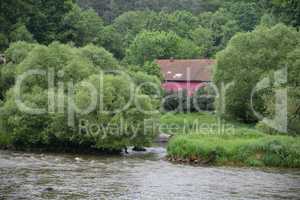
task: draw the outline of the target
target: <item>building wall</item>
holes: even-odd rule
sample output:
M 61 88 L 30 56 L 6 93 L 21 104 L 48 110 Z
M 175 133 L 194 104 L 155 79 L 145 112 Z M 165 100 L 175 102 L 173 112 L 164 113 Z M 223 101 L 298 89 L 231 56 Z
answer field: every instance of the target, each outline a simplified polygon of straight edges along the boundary
M 196 92 L 199 89 L 206 86 L 208 84 L 201 82 L 174 82 L 170 81 L 162 84 L 162 88 L 167 91 L 176 91 L 187 90 L 189 95 L 193 95 L 195 91 Z

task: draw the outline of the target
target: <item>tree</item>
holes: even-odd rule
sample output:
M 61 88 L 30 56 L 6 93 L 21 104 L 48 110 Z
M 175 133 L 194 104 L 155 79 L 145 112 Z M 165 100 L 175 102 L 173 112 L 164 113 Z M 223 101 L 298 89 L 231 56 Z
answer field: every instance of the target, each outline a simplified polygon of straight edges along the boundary
M 34 44 L 30 44 L 25 42 L 18 41 L 20 42 L 12 43 L 10 46 L 5 52 L 5 56 L 7 60 L 8 63 L 4 65 L 0 65 L 0 100 L 4 100 L 6 92 L 15 84 L 16 69 L 17 65 L 21 63 L 27 56 L 32 49 L 38 45 Z
M 266 111 L 265 114 L 269 116 L 274 117 L 276 109 L 275 104 L 276 101 L 275 96 L 276 90 L 281 87 L 287 88 L 288 99 L 287 100 L 287 112 L 288 121 L 287 119 L 288 124 L 287 131 L 291 134 L 295 135 L 299 135 L 300 127 L 300 83 L 299 79 L 300 65 L 300 44 L 295 49 L 288 54 L 286 60 L 281 61 L 283 65 L 287 66 L 287 82 L 283 85 L 272 86 L 272 95 L 266 95 L 264 99 L 264 103 L 266 107 Z M 273 133 L 277 133 L 278 131 L 268 127 L 262 122 L 258 124 L 258 127 L 262 129 L 266 132 Z
M 12 135 L 13 145 L 17 148 L 34 148 L 57 149 L 62 148 L 67 149 L 91 149 L 118 152 L 127 146 L 141 146 L 148 145 L 155 138 L 157 131 L 152 129 L 145 132 L 144 122 L 151 121 L 158 117 L 146 111 L 152 111 L 154 107 L 150 98 L 142 93 L 135 93 L 136 85 L 123 75 L 113 74 L 100 74 L 101 70 L 119 67 L 118 62 L 105 50 L 92 45 L 81 48 L 76 48 L 56 42 L 48 46 L 28 44 L 19 41 L 7 51 L 11 64 L 15 65 L 16 76 L 32 70 L 38 70 L 46 75 L 29 76 L 22 82 L 21 93 L 21 98 L 25 105 L 37 109 L 44 109 L 48 111 L 40 114 L 29 113 L 21 110 L 16 101 L 16 85 L 12 85 L 6 94 L 0 116 L 6 132 Z M 93 99 L 87 84 L 97 91 L 95 108 L 89 112 L 84 113 L 75 108 L 74 104 L 81 110 L 86 108 Z M 49 110 L 49 95 L 54 91 L 55 110 Z M 78 127 L 85 125 L 80 123 L 83 119 L 88 123 L 83 131 Z M 89 125 L 100 125 L 96 131 L 91 130 Z M 67 122 L 71 118 L 76 126 L 70 126 Z M 53 75 L 54 83 L 49 85 L 49 79 Z M 22 52 L 17 53 L 17 46 L 22 47 Z M 116 126 L 121 126 L 116 132 Z M 132 96 L 134 103 L 130 102 Z M 23 51 L 27 48 L 27 54 Z M 120 112 L 114 112 L 120 108 Z M 123 110 L 124 106 L 128 109 Z
M 213 33 L 213 42 L 214 40 L 213 49 L 213 53 L 211 54 L 215 54 L 216 52 L 225 48 L 228 42 L 231 38 L 234 35 L 241 30 L 239 26 L 238 25 L 237 21 L 235 21 L 231 13 L 230 13 L 226 10 L 222 8 L 220 9 L 214 13 L 209 12 L 201 14 L 199 17 L 199 22 L 201 26 L 209 30 Z
M 81 55 L 91 61 L 92 61 L 93 65 L 97 67 L 100 70 L 107 70 L 107 71 L 120 69 L 120 67 L 118 61 L 114 58 L 112 54 L 105 50 L 104 48 L 95 46 L 90 44 L 80 49 Z
M 234 3 L 230 3 L 225 6 L 225 7 L 228 11 L 227 12 L 231 13 L 235 21 L 236 20 L 238 22 L 238 26 L 244 31 L 252 31 L 255 27 L 259 21 L 259 19 L 260 17 L 258 12 L 259 10 L 256 3 L 250 2 L 236 2 Z
M 197 18 L 191 13 L 186 11 L 177 11 L 173 13 L 162 12 L 158 13 L 155 15 L 149 16 L 147 22 L 147 30 L 156 31 L 163 31 L 167 32 L 171 31 L 175 33 L 179 36 L 184 38 L 188 37 L 188 32 L 196 27 L 197 22 Z
M 198 46 L 200 47 L 201 55 L 204 57 L 208 57 L 212 56 L 212 54 L 214 42 L 213 32 L 209 29 L 200 26 L 194 30 L 190 32 L 190 37 L 193 42 Z
M 118 59 L 122 59 L 125 55 L 125 46 L 124 46 L 122 34 L 117 31 L 112 25 L 110 25 L 104 27 L 102 35 L 102 41 L 103 47 L 112 53 L 113 53 L 114 57 L 115 57 Z
M 30 42 L 34 42 L 33 35 L 29 32 L 24 24 L 18 24 L 16 28 L 10 33 L 10 42 L 23 41 Z
M 69 12 L 74 4 L 72 0 L 52 0 L 48 1 L 36 0 L 37 1 L 29 0 L 2 0 L 1 2 L 0 21 L 1 25 L 0 30 L 0 34 L 3 34 L 7 39 L 11 34 L 13 41 L 20 39 L 32 40 L 30 34 L 32 34 L 34 40 L 40 43 L 44 44 L 48 44 L 53 41 L 58 39 L 58 34 L 61 29 L 61 24 L 65 14 Z M 6 49 L 8 46 L 8 42 L 7 44 L 1 49 Z
M 63 30 L 60 37 L 60 40 L 65 43 L 68 42 L 72 42 L 76 44 L 76 46 L 82 46 L 86 45 L 90 43 L 98 44 L 102 44 L 102 36 L 103 28 L 104 28 L 102 19 L 92 10 L 91 9 L 83 11 L 79 7 L 75 5 L 72 9 L 64 18 L 62 23 L 63 23 Z
M 156 14 L 151 12 L 139 11 L 131 11 L 124 13 L 115 19 L 112 25 L 111 25 L 109 29 L 106 29 L 106 31 L 109 31 L 105 38 L 105 40 L 107 40 L 112 43 L 112 45 L 116 44 L 118 49 L 117 54 L 119 58 L 123 58 L 125 55 L 125 51 L 130 45 L 134 40 L 137 34 L 139 34 L 142 30 L 146 29 L 146 25 L 148 18 L 152 18 L 152 16 Z M 109 45 L 109 42 L 105 44 Z
M 132 0 L 100 0 L 102 1 L 96 0 L 78 0 L 79 5 L 85 8 L 92 8 L 96 10 L 100 16 L 102 16 L 105 20 L 105 21 L 109 23 L 119 16 L 126 12 L 131 11 L 153 11 L 157 12 L 164 11 L 170 12 L 181 11 L 188 11 L 194 14 L 198 14 L 202 12 L 209 11 L 215 11 L 221 6 L 222 2 L 221 0 L 188 0 L 190 1 L 182 0 L 138 0 L 140 1 Z
M 299 32 L 289 27 L 280 24 L 271 28 L 259 27 L 254 31 L 250 33 L 240 33 L 233 37 L 226 49 L 218 54 L 217 57 L 218 62 L 214 71 L 214 80 L 216 84 L 220 86 L 223 81 L 225 85 L 232 82 L 236 83 L 226 91 L 226 115 L 234 118 L 235 119 L 251 122 L 258 121 L 252 110 L 251 103 L 251 94 L 257 83 L 264 77 L 268 77 L 271 72 L 281 69 L 283 63 L 287 60 L 287 56 L 294 50 L 299 43 Z M 266 106 L 262 97 L 270 92 L 270 89 L 266 89 L 253 95 L 253 101 L 254 109 L 261 113 L 264 113 Z
M 160 32 L 156 31 L 154 32 L 144 31 L 137 35 L 134 41 L 130 46 L 127 51 L 125 59 L 128 63 L 138 65 L 143 65 L 147 61 L 153 61 L 157 59 L 176 57 L 181 58 L 193 58 L 200 54 L 199 49 L 194 45 L 190 42 L 181 38 L 172 32 Z
M 161 80 L 163 79 L 161 72 L 160 66 L 155 62 L 146 62 L 142 69 L 143 69 L 143 71 L 147 73 L 149 75 L 155 76 Z

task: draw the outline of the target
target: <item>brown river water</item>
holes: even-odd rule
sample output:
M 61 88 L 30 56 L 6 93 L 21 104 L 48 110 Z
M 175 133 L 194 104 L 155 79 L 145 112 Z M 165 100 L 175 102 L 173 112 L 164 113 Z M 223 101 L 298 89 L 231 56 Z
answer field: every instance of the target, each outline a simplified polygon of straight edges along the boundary
M 166 150 L 162 147 L 148 148 L 146 153 L 130 153 L 129 155 L 117 156 L 90 156 L 63 154 L 44 154 L 24 153 L 8 151 L 0 151 L 0 199 L 98 199 L 143 199 L 156 200 L 160 199 L 164 200 L 173 199 L 187 200 L 202 199 L 226 199 L 230 200 L 239 199 L 275 199 L 300 200 L 300 170 L 259 169 L 243 168 L 215 167 L 197 167 L 173 164 L 165 161 Z

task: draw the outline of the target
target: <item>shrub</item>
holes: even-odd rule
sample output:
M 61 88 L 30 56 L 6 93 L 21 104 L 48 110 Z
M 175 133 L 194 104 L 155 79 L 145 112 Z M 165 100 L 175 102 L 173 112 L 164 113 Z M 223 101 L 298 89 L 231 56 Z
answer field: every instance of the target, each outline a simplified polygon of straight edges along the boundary
M 165 97 L 163 103 L 163 107 L 165 111 L 186 112 L 194 112 L 209 111 L 213 111 L 215 107 L 214 105 L 215 99 L 215 95 L 211 88 L 208 86 L 201 88 L 198 90 L 192 95 L 190 95 L 188 91 L 184 90 L 178 91 L 168 91 L 165 93 Z

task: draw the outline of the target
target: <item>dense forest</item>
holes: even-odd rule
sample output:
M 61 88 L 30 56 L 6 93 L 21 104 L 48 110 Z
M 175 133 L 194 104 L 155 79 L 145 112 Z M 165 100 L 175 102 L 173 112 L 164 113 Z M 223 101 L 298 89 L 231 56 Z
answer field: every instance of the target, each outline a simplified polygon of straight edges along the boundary
M 294 134 L 299 131 L 300 112 L 298 99 L 300 95 L 299 84 L 299 52 L 300 0 L 253 0 L 249 1 L 217 0 L 80 0 L 76 2 L 71 0 L 0 0 L 0 52 L 4 54 L 6 64 L 0 66 L 0 102 L 3 126 L 6 132 L 14 132 L 14 143 L 23 146 L 69 145 L 95 147 L 101 149 L 119 149 L 129 145 L 142 146 L 149 143 L 156 136 L 151 133 L 148 138 L 142 136 L 142 126 L 138 131 L 140 137 L 130 142 L 132 136 L 107 138 L 107 140 L 79 135 L 68 126 L 59 124 L 63 121 L 67 121 L 66 116 L 61 114 L 46 114 L 41 117 L 29 115 L 17 111 L 14 98 L 15 77 L 30 69 L 51 69 L 64 71 L 64 77 L 57 75 L 57 79 L 66 83 L 71 80 L 75 81 L 75 97 L 81 106 L 86 106 L 86 90 L 79 85 L 83 82 L 97 85 L 99 80 L 93 75 L 98 71 L 113 69 L 123 69 L 131 75 L 137 85 L 147 81 L 160 85 L 160 72 L 158 67 L 153 61 L 159 58 L 176 58 L 180 59 L 211 58 L 217 59 L 218 63 L 215 69 L 214 79 L 216 83 L 235 81 L 241 83 L 229 90 L 226 116 L 246 123 L 257 123 L 258 119 L 251 113 L 249 98 L 252 86 L 263 76 L 279 69 L 283 63 L 289 63 L 289 80 L 288 84 L 290 97 L 289 106 L 289 133 Z M 128 84 L 122 76 L 107 75 L 105 79 L 109 96 L 107 100 L 107 109 L 122 106 L 127 99 Z M 132 106 L 128 111 L 117 115 L 98 116 L 96 112 L 80 117 L 107 124 L 111 121 L 117 121 L 124 117 L 131 123 L 141 123 L 144 119 L 157 118 L 140 112 Z M 24 89 L 25 99 L 35 106 L 47 104 L 47 89 L 42 80 L 37 78 L 26 82 Z M 274 111 L 271 95 L 276 88 L 272 88 L 255 99 L 258 111 L 272 115 Z M 151 96 L 154 92 L 149 88 L 143 88 L 136 97 L 143 105 L 145 109 L 153 109 L 159 107 Z M 62 96 L 67 95 L 67 91 L 61 91 Z M 258 125 L 265 128 L 263 124 Z
M 142 39 L 143 34 L 152 34 L 154 38 L 161 34 L 165 34 L 164 38 L 168 39 L 167 33 L 152 33 L 156 31 L 173 33 L 176 40 L 180 40 L 180 47 L 186 47 L 192 45 L 191 49 L 198 52 L 189 55 L 184 52 L 179 52 L 172 56 L 186 57 L 213 56 L 218 51 L 224 48 L 234 33 L 252 31 L 259 23 L 265 23 L 272 25 L 280 22 L 297 27 L 300 25 L 300 3 L 296 0 L 283 0 L 263 1 L 253 0 L 249 1 L 191 0 L 170 1 L 162 0 L 128 0 L 78 0 L 79 7 L 71 0 L 61 1 L 57 0 L 47 1 L 40 0 L 36 1 L 30 0 L 2 0 L 0 7 L 1 11 L 0 18 L 1 25 L 0 30 L 0 51 L 4 51 L 8 47 L 9 43 L 20 40 L 48 44 L 54 41 L 59 41 L 65 43 L 73 43 L 77 46 L 82 46 L 91 43 L 104 47 L 120 59 L 125 57 L 130 45 Z M 171 55 L 157 55 L 164 58 Z M 136 41 L 136 36 L 143 31 Z

